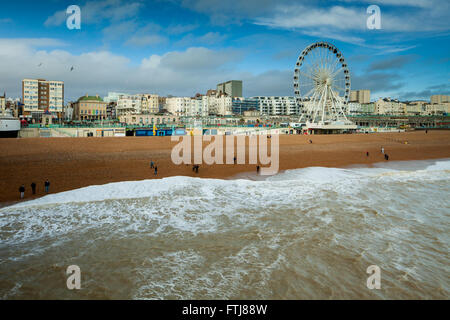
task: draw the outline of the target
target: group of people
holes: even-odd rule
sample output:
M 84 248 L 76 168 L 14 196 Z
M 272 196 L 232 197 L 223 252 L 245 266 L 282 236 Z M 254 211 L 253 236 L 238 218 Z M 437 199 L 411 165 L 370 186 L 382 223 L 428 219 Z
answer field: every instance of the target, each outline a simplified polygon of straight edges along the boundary
M 389 155 L 386 154 L 385 151 L 384 147 L 381 147 L 381 153 L 383 154 L 386 161 L 389 160 Z M 366 157 L 369 157 L 369 151 L 366 151 Z
M 24 185 L 23 184 L 19 187 L 20 199 L 24 199 L 26 189 Z M 50 183 L 48 179 L 44 182 L 44 187 L 45 193 L 49 194 Z M 37 186 L 35 182 L 32 182 L 31 185 L 32 195 L 35 195 Z

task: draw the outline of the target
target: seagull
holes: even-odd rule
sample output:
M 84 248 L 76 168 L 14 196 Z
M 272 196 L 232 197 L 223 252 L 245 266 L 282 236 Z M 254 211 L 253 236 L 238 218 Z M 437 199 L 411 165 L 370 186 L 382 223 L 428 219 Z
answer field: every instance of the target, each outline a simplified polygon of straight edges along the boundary
M 38 66 L 38 67 L 42 66 L 42 64 L 41 62 Z
M 71 71 L 75 70 L 74 69 L 73 65 L 70 70 Z

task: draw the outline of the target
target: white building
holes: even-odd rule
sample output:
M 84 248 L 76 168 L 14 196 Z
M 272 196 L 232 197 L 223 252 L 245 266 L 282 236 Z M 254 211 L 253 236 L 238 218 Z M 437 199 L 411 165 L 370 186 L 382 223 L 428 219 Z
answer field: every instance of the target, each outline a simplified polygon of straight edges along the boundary
M 280 97 L 278 96 L 257 96 L 250 99 L 257 99 L 259 103 L 260 111 L 260 115 L 266 115 L 270 116 L 275 115 L 296 115 L 300 114 L 300 106 L 297 105 L 295 97 L 285 96 Z
M 49 99 L 48 104 L 50 113 L 51 112 L 61 112 L 63 111 L 64 103 L 64 82 L 60 81 L 48 81 L 49 91 Z
M 134 95 L 120 94 L 117 99 L 117 105 L 116 110 L 118 116 L 122 115 L 131 114 L 155 114 L 159 112 L 159 96 L 154 94 L 138 94 Z M 115 97 L 112 95 L 107 97 L 110 101 L 114 102 Z
M 446 103 L 450 102 L 450 96 L 446 95 L 432 95 L 430 99 L 432 105 L 433 104 L 439 104 Z
M 110 92 L 109 91 L 108 96 L 104 97 L 103 101 L 107 103 L 116 102 L 117 102 L 120 96 L 127 96 L 127 94 L 125 93 Z
M 122 115 L 131 114 L 140 114 L 142 110 L 141 109 L 142 100 L 141 96 L 137 95 L 122 95 L 118 97 L 116 111 L 118 116 Z
M 159 96 L 155 94 L 142 94 L 141 97 L 141 113 L 146 114 L 155 114 L 159 112 Z
M 352 90 L 350 94 L 350 98 L 349 101 L 352 102 L 356 102 L 362 104 L 369 104 L 370 102 L 370 90 Z
M 74 109 L 72 105 L 73 104 L 68 104 L 68 105 L 64 107 L 64 110 L 63 117 L 65 121 L 71 121 L 73 119 Z
M 402 115 L 407 113 L 407 111 L 406 104 L 401 102 L 395 99 L 393 100 L 389 99 L 391 98 L 386 98 L 384 99 L 379 99 L 379 100 L 375 102 L 375 114 L 382 115 Z
M 166 99 L 165 109 L 172 114 L 178 116 L 186 116 L 191 108 L 191 102 L 192 98 L 188 97 L 170 97 Z
M 425 111 L 427 115 L 441 115 L 445 113 L 448 114 L 450 113 L 450 102 L 441 102 L 443 103 L 431 104 L 427 104 L 426 107 L 426 111 Z
M 193 98 L 189 97 L 171 97 L 166 99 L 165 109 L 174 115 L 181 116 L 186 116 L 190 117 L 199 116 L 205 117 L 211 114 L 219 115 L 223 116 L 232 114 L 232 98 L 224 95 L 218 97 L 212 96 L 201 96 Z
M 232 115 L 232 98 L 231 96 L 223 95 L 219 95 L 221 96 L 213 97 L 215 96 L 208 97 L 208 113 L 211 114 L 219 115 L 221 116 Z

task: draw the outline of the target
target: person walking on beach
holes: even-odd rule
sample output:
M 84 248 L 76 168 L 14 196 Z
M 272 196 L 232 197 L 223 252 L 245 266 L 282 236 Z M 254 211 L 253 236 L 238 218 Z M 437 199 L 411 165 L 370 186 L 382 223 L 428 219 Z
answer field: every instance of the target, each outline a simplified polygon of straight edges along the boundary
M 257 170 L 257 174 L 261 173 L 260 172 L 260 166 L 258 165 L 256 169 Z
M 384 147 L 381 147 L 381 153 L 384 154 L 385 150 L 384 152 Z
M 199 165 L 196 165 L 195 168 L 195 172 L 198 173 L 199 173 Z
M 390 160 L 389 159 L 389 157 L 386 153 L 385 156 L 384 156 L 386 161 Z
M 234 160 L 234 164 L 238 163 L 237 162 L 237 160 L 236 155 L 233 160 Z
M 367 150 L 366 155 L 368 158 L 369 156 L 369 152 Z
M 45 193 L 49 193 L 50 182 L 47 180 L 49 179 L 47 179 L 44 184 L 45 189 Z
M 31 183 L 32 194 L 35 195 L 36 193 L 36 183 L 34 182 Z
M 24 185 L 21 185 L 19 188 L 20 195 L 20 199 L 23 199 L 24 197 L 25 189 Z
M 154 169 L 154 175 L 157 176 L 158 170 L 157 166 L 155 166 Z
M 154 163 L 152 160 L 150 163 L 150 168 L 153 169 L 154 167 Z

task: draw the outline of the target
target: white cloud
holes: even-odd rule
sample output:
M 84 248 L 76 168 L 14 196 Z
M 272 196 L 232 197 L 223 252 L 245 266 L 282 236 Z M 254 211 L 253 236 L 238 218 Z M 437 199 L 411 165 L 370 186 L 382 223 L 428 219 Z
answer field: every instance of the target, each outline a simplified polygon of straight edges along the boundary
M 255 23 L 272 27 L 293 29 L 297 28 L 318 27 L 326 27 L 341 30 L 363 30 L 366 26 L 366 18 L 365 11 L 359 9 L 336 6 L 324 9 L 320 8 L 312 8 L 299 5 L 292 5 L 290 6 L 282 6 L 278 7 L 275 13 L 272 17 L 256 19 Z
M 326 28 L 327 32 L 340 31 L 366 31 L 366 21 L 368 16 L 365 6 L 352 7 L 334 6 L 326 8 L 320 8 L 295 4 L 286 6 L 278 6 L 270 16 L 257 18 L 253 21 L 256 24 L 268 26 L 273 28 L 294 29 L 310 30 L 314 31 L 315 28 Z M 408 32 L 439 31 L 448 30 L 449 5 L 442 3 L 441 7 L 431 8 L 425 7 L 421 7 L 417 10 L 403 10 L 387 11 L 381 8 L 381 25 L 383 31 L 392 32 Z
M 142 92 L 155 92 L 160 94 L 191 95 L 214 87 L 217 83 L 240 76 L 232 65 L 242 59 L 240 52 L 231 50 L 217 51 L 201 47 L 171 52 L 161 55 L 152 55 L 142 61 L 137 66 L 124 56 L 105 51 L 95 52 L 88 52 L 76 55 L 59 48 L 50 51 L 40 50 L 35 46 L 44 43 L 52 45 L 64 45 L 59 40 L 45 39 L 0 39 L 0 69 L 2 73 L 0 80 L 0 92 L 6 90 L 9 96 L 20 97 L 21 93 L 21 80 L 25 78 L 40 78 L 65 81 L 66 100 L 75 99 L 87 93 L 104 95 L 109 91 Z M 74 71 L 70 71 L 73 65 Z
M 188 34 L 185 36 L 180 40 L 175 43 L 176 46 L 192 46 L 207 45 L 211 45 L 218 44 L 224 41 L 227 37 L 226 35 L 222 35 L 221 33 L 217 32 L 209 32 L 201 36 L 196 36 L 192 34 Z
M 183 25 L 177 24 L 179 25 L 175 25 L 171 24 L 173 25 L 168 26 L 166 30 L 168 34 L 171 34 L 176 35 L 186 33 L 194 30 L 198 28 L 198 25 L 194 24 L 187 24 Z

